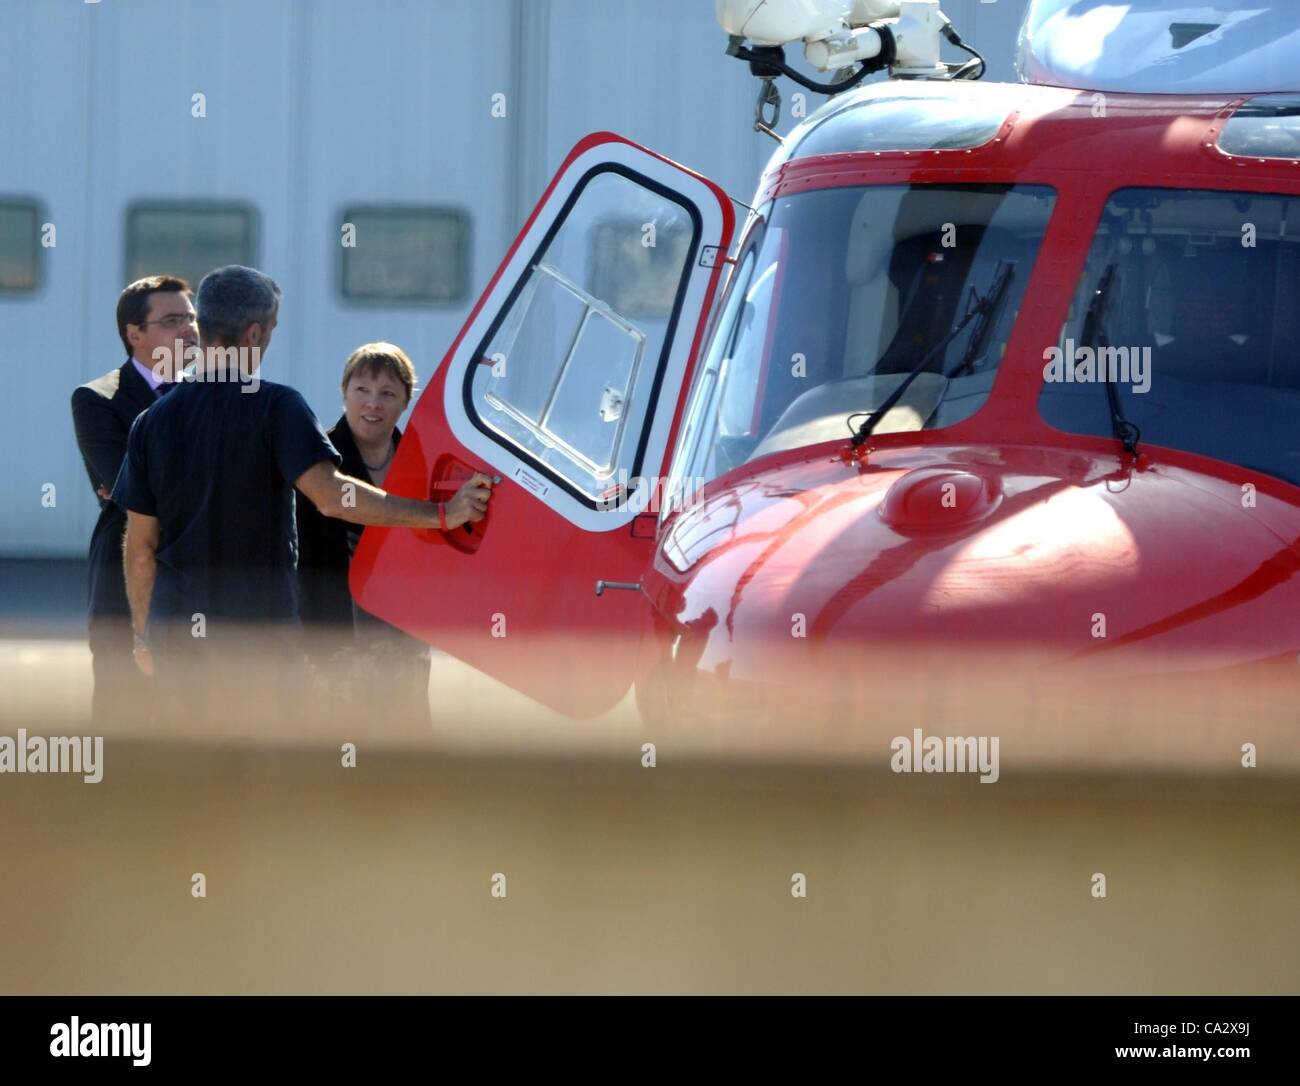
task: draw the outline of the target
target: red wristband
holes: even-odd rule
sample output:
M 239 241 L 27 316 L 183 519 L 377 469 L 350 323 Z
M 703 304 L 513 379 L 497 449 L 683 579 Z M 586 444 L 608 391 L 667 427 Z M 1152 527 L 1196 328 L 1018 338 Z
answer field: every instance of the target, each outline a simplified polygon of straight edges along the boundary
M 439 502 L 438 506 L 439 526 L 441 531 L 446 532 L 448 529 L 445 513 L 445 503 Z

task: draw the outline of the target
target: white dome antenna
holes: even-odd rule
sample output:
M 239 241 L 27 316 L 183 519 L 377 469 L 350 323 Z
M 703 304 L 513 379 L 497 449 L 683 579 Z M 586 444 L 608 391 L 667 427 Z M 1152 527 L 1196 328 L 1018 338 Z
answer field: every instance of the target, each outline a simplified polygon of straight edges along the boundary
M 979 78 L 985 71 L 984 59 L 961 39 L 939 7 L 939 0 L 716 0 L 717 20 L 729 36 L 728 54 L 749 62 L 752 73 L 762 80 L 756 111 L 755 128 L 781 140 L 773 130 L 779 118 L 780 96 L 773 80 L 783 74 L 808 89 L 830 95 L 851 88 L 868 75 L 888 68 L 892 78 L 951 79 Z M 802 41 L 807 62 L 818 71 L 836 72 L 839 78 L 823 83 L 811 80 L 785 63 L 784 46 Z M 940 60 L 940 37 L 971 54 L 973 59 L 957 66 Z

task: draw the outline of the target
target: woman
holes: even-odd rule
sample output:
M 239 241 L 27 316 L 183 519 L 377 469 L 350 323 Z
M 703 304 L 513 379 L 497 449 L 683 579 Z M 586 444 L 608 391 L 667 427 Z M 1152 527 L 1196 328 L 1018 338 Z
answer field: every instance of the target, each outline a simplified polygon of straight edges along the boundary
M 396 711 L 423 723 L 430 721 L 428 694 L 430 656 L 428 646 L 355 606 L 348 587 L 348 570 L 362 527 L 321 515 L 310 501 L 297 494 L 300 609 L 306 633 L 307 654 L 334 712 L 349 712 L 352 698 L 375 699 L 376 669 L 386 688 L 381 695 L 386 714 Z M 383 342 L 361 345 L 347 358 L 342 375 L 343 415 L 328 434 L 342 458 L 340 472 L 383 486 L 402 434 L 395 424 L 411 401 L 416 379 L 414 367 L 402 348 Z

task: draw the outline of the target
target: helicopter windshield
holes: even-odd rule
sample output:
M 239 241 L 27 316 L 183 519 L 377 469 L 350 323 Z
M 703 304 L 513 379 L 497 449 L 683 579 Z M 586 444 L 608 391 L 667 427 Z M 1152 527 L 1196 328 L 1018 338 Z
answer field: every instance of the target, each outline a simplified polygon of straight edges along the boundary
M 850 415 L 856 423 L 891 402 L 872 424 L 873 433 L 941 428 L 968 418 L 987 399 L 1056 198 L 1048 186 L 982 184 L 978 185 L 906 185 L 833 188 L 778 198 L 749 234 L 738 261 L 688 407 L 673 476 L 703 483 L 737 466 L 769 454 L 850 436 Z
M 1300 198 L 1263 194 L 1165 189 L 1125 189 L 1108 201 L 1060 340 L 1045 363 L 1040 411 L 1048 423 L 1062 430 L 1110 437 L 1115 431 L 1108 400 L 1113 389 L 1123 418 L 1140 432 L 1140 445 L 1159 445 L 1209 456 L 1300 484 L 1300 310 L 1300 239 L 1287 223 L 1300 219 Z M 1099 320 L 1097 299 L 1105 303 Z

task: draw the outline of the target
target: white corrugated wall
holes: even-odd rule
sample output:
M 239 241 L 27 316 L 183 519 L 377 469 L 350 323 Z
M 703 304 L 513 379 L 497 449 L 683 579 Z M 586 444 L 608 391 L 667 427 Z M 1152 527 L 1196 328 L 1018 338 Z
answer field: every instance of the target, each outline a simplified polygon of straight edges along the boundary
M 129 0 L 0 0 L 0 197 L 35 197 L 57 232 L 55 247 L 44 252 L 44 283 L 34 295 L 0 295 L 0 458 L 0 556 L 58 556 L 83 554 L 96 511 L 74 442 L 67 400 L 74 386 L 121 363 L 112 309 L 125 276 L 125 216 L 129 202 L 147 197 L 236 199 L 255 205 L 260 221 L 259 263 L 286 292 L 280 322 L 264 373 L 299 387 L 327 422 L 338 414 L 337 377 L 346 353 L 365 340 L 390 339 L 407 347 L 424 379 L 431 373 L 551 174 L 573 144 L 590 130 L 614 129 L 710 176 L 747 202 L 772 144 L 749 128 L 757 86 L 744 65 L 724 55 L 725 37 L 714 21 L 712 0 L 475 0 L 471 5 L 429 0 Z M 338 294 L 339 213 L 346 203 L 447 203 L 471 211 L 470 298 L 446 307 L 367 306 L 344 302 Z M 990 78 L 1008 78 L 1023 0 L 949 0 L 944 9 L 991 60 Z M 191 116 L 195 93 L 206 95 L 206 118 Z M 492 95 L 505 94 L 505 117 L 492 116 Z

